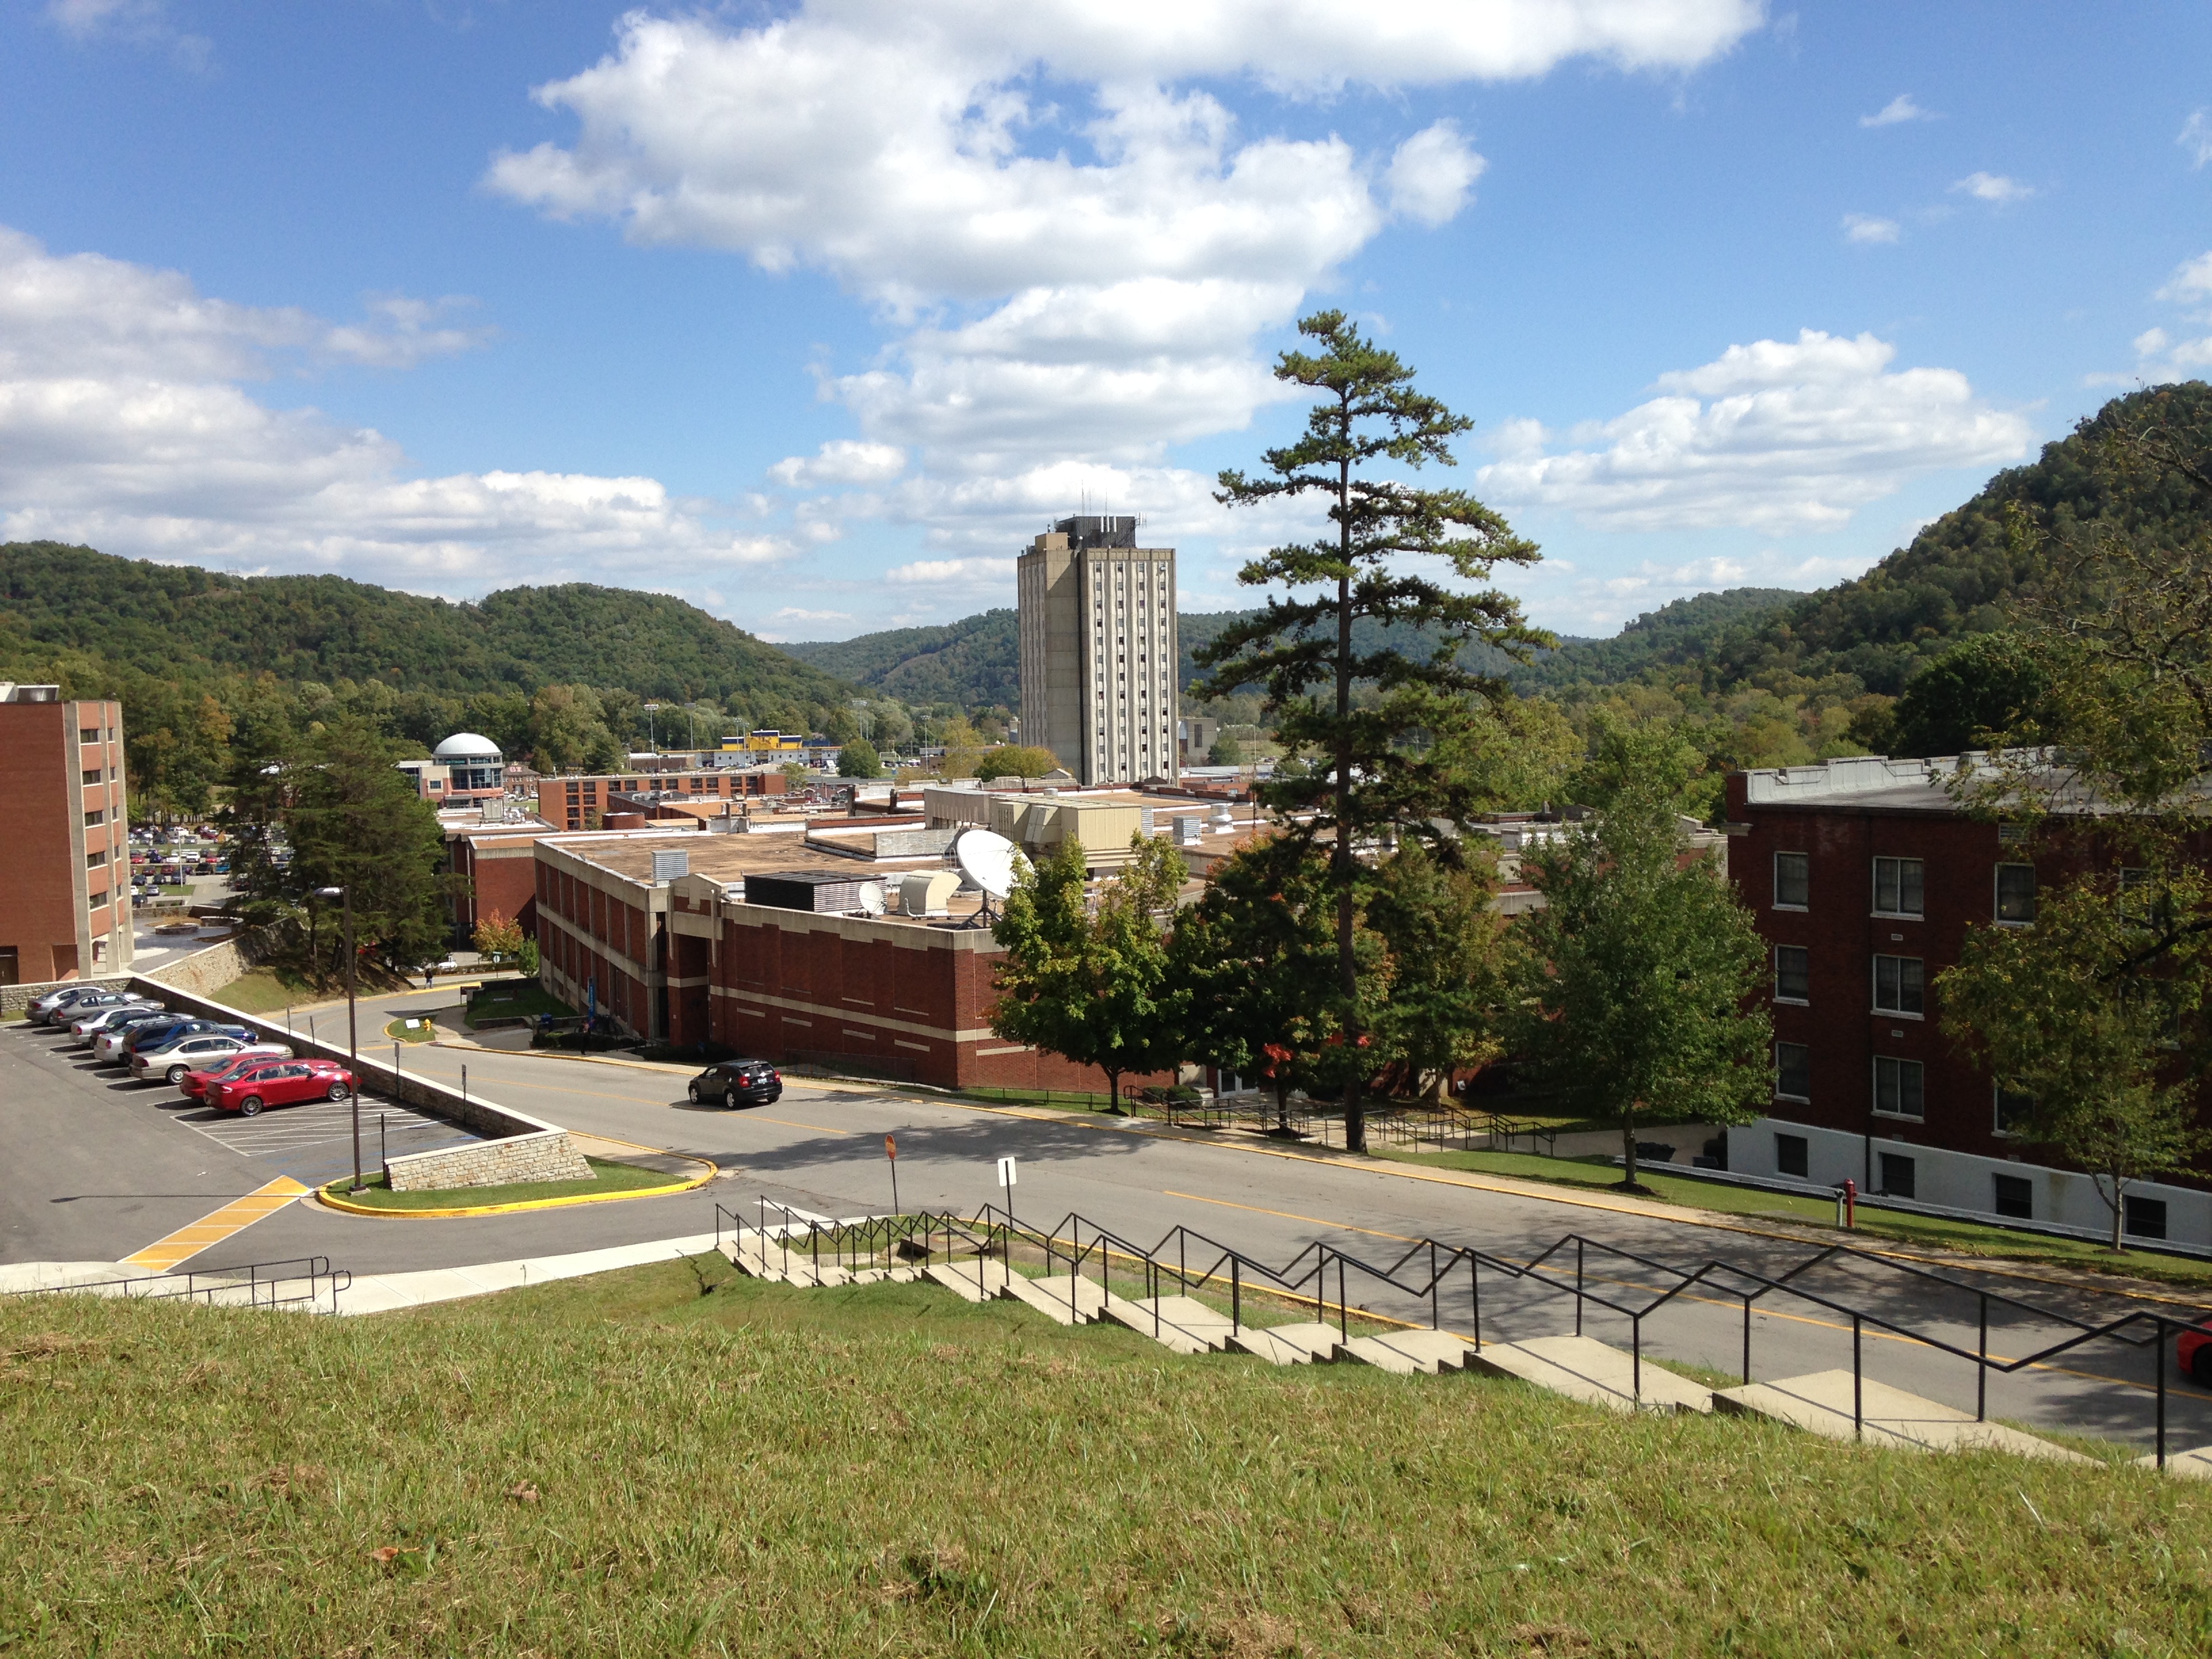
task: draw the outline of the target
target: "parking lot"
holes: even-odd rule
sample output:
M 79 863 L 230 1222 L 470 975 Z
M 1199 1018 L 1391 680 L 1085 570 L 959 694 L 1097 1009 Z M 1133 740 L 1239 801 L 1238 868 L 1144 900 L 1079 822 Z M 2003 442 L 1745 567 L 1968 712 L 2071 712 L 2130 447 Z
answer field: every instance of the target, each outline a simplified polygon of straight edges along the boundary
M 236 1155 L 259 1159 L 309 1185 L 350 1170 L 355 1115 L 350 1103 L 318 1100 L 270 1109 L 254 1118 L 196 1105 L 173 1110 L 171 1121 L 204 1136 Z M 363 1168 L 380 1168 L 386 1155 L 396 1157 L 457 1144 L 477 1138 L 438 1119 L 427 1117 L 398 1103 L 363 1098 L 359 1120 Z

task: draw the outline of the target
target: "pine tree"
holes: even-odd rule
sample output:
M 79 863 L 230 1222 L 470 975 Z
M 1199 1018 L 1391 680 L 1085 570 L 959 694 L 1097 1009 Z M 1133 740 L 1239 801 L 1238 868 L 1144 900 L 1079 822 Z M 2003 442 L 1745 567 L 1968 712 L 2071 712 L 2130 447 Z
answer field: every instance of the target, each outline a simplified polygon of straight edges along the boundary
M 1516 599 L 1485 585 L 1498 563 L 1533 563 L 1539 552 L 1490 509 L 1462 490 L 1419 489 L 1389 471 L 1455 463 L 1448 442 L 1473 423 L 1412 386 L 1413 371 L 1362 337 L 1340 311 L 1305 318 L 1299 332 L 1322 345 L 1320 354 L 1284 353 L 1276 377 L 1319 394 L 1299 440 L 1265 453 L 1266 475 L 1224 471 L 1217 499 L 1236 507 L 1321 496 L 1334 529 L 1314 542 L 1279 546 L 1240 571 L 1242 583 L 1285 589 L 1254 617 L 1224 630 L 1195 653 L 1206 674 L 1192 694 L 1214 699 L 1258 684 L 1279 742 L 1320 757 L 1311 776 L 1278 780 L 1265 792 L 1269 805 L 1297 816 L 1297 836 L 1328 846 L 1337 954 L 1334 1018 L 1351 1052 L 1361 1051 L 1375 1018 L 1360 981 L 1357 917 L 1368 875 L 1361 848 L 1407 836 L 1437 842 L 1440 857 L 1456 856 L 1437 821 L 1463 821 L 1484 805 L 1478 785 L 1440 754 L 1449 738 L 1507 694 L 1502 682 L 1460 666 L 1462 648 L 1479 641 L 1520 653 L 1553 641 L 1524 623 Z M 1364 1149 L 1363 1079 L 1354 1068 L 1343 1085 L 1347 1145 Z M 1370 619 L 1425 643 L 1355 650 L 1354 623 Z M 1406 569 L 1413 556 L 1443 559 L 1455 586 Z

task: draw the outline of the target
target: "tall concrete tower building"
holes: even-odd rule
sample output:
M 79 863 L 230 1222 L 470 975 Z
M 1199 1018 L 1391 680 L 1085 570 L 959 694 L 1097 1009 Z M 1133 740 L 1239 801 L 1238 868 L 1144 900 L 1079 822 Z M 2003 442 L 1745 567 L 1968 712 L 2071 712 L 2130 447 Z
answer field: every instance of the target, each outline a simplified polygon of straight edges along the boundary
M 1051 749 L 1063 766 L 1085 785 L 1177 776 L 1176 592 L 1174 550 L 1137 547 L 1135 518 L 1084 516 L 1060 520 L 1018 558 L 1018 586 L 1022 741 Z

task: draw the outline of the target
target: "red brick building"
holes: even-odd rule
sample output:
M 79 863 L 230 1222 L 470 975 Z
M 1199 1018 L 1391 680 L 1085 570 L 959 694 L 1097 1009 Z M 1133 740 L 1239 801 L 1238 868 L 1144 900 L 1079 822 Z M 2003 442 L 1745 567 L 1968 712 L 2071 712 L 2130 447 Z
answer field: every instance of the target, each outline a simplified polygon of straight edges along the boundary
M 120 703 L 112 702 L 64 702 L 57 687 L 0 683 L 0 793 L 9 804 L 9 850 L 0 864 L 0 984 L 29 984 L 126 972 L 132 957 L 126 794 Z
M 544 777 L 537 781 L 537 814 L 556 828 L 574 830 L 599 828 L 608 811 L 622 810 L 614 798 L 653 793 L 688 801 L 734 801 L 785 794 L 788 781 L 779 770 L 763 769 L 714 769 L 703 770 Z
M 1849 1177 L 1863 1190 L 1960 1212 L 2104 1231 L 2110 1212 L 2086 1176 L 2029 1162 L 2004 1127 L 2006 1105 L 1993 1083 L 1939 1030 L 1936 976 L 1959 960 L 1970 924 L 2032 925 L 2039 888 L 2070 876 L 2002 825 L 1966 817 L 1947 790 L 1957 763 L 1863 757 L 1730 776 L 1728 814 L 1741 829 L 1730 851 L 1729 873 L 1769 945 L 1776 1042 L 1774 1102 L 1769 1118 L 1728 1134 L 1730 1170 L 1829 1186 Z M 2128 1228 L 2142 1238 L 2212 1243 L 2212 1194 L 2176 1183 L 2131 1185 Z

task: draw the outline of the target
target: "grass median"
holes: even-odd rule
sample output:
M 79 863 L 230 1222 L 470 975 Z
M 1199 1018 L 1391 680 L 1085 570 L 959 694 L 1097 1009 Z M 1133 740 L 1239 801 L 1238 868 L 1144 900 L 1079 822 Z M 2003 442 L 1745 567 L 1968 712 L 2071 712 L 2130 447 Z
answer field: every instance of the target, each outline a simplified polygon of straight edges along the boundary
M 1856 1232 L 1872 1240 L 1899 1243 L 1990 1257 L 2116 1274 L 2183 1286 L 2212 1289 L 2212 1261 L 2135 1250 L 2115 1253 L 2093 1242 L 2021 1231 L 1993 1225 L 1862 1206 L 1856 1211 Z M 1659 1174 L 1650 1165 L 1640 1165 L 1638 1179 L 1662 1201 L 1743 1218 L 1834 1226 L 1836 1206 L 1831 1200 Z M 1375 1157 L 1426 1167 L 1551 1182 L 1597 1191 L 1612 1190 L 1622 1178 L 1621 1166 L 1608 1158 L 1553 1158 L 1530 1154 L 1475 1152 L 1413 1152 L 1378 1147 Z
M 1852 1449 L 1746 1419 L 1608 1416 L 1510 1382 L 1470 1377 L 1401 1378 L 1351 1365 L 1279 1370 L 1243 1358 L 1179 1358 L 1112 1327 L 1061 1329 L 1007 1302 L 971 1306 L 928 1285 L 805 1291 L 738 1278 L 709 1256 L 357 1322 L 71 1297 L 0 1302 L 0 1484 L 9 1528 L 0 1640 L 42 1653 L 893 1655 L 1466 1656 L 1859 1653 L 2179 1654 L 2212 1641 L 2212 1489 L 2129 1471 Z
M 591 1181 L 550 1181 L 421 1191 L 391 1191 L 381 1171 L 368 1177 L 362 1191 L 353 1193 L 344 1181 L 331 1183 L 328 1190 L 350 1206 L 397 1212 L 485 1206 L 605 1195 L 672 1187 L 684 1177 L 631 1164 L 586 1158 L 594 1175 Z

